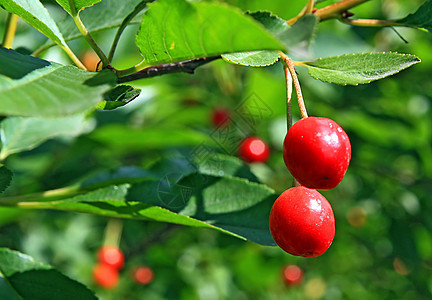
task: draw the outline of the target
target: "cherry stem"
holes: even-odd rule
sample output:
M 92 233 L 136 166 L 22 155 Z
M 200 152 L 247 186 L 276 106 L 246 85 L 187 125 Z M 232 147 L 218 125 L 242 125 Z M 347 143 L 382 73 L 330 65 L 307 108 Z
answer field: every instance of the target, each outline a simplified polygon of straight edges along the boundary
M 109 219 L 105 231 L 104 245 L 107 246 L 112 246 L 119 247 L 122 232 L 123 226 L 123 221 L 119 219 Z
M 304 102 L 300 85 L 295 68 L 295 64 L 293 60 L 286 55 L 282 53 L 281 52 L 281 57 L 284 62 L 284 63 L 288 69 L 293 81 L 296 92 L 298 104 L 299 105 L 300 113 L 302 118 L 307 118 L 308 116 L 306 108 Z
M 292 125 L 292 85 L 293 81 L 288 67 L 284 62 L 284 69 L 286 81 L 287 93 L 287 131 Z

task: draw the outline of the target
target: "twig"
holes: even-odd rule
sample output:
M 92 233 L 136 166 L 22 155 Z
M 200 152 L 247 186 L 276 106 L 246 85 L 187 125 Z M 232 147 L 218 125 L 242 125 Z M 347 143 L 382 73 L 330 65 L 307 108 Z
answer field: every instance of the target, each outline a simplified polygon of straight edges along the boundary
M 149 67 L 130 75 L 118 78 L 117 83 L 122 83 L 136 80 L 140 79 L 153 77 L 162 75 L 166 74 L 183 72 L 193 74 L 196 68 L 215 60 L 221 58 L 220 56 L 215 56 L 211 57 L 201 58 L 179 62 L 163 64 Z
M 342 1 L 332 4 L 317 10 L 314 13 L 319 19 L 321 21 L 334 18 L 339 18 L 344 12 L 365 2 L 370 0 L 342 0 Z M 290 20 L 286 21 L 287 24 L 292 25 L 302 16 L 306 13 L 307 6 L 300 12 L 300 14 Z
M 328 6 L 327 6 L 317 10 L 315 14 L 320 20 L 321 21 L 333 18 L 337 18 L 341 16 L 341 14 L 342 14 L 352 8 L 371 0 L 344 0 Z

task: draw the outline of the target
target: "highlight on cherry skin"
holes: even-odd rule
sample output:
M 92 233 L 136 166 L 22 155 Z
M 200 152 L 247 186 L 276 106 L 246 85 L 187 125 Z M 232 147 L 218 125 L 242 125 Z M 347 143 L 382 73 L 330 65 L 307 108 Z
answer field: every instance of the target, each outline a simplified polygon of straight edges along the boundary
M 338 185 L 342 180 L 346 172 L 351 159 L 351 144 L 348 136 L 342 128 L 334 121 L 330 119 L 321 117 L 308 117 L 298 121 L 289 129 L 284 141 L 283 150 L 283 156 L 285 164 L 295 179 L 302 185 L 309 188 L 324 190 L 332 189 Z
M 246 162 L 252 163 L 257 162 L 265 163 L 268 159 L 270 155 L 270 150 L 268 146 L 265 141 L 259 138 L 254 136 L 250 136 L 242 140 L 239 146 L 238 152 L 240 158 Z
M 335 234 L 335 222 L 332 207 L 325 197 L 321 195 L 318 191 L 301 186 L 297 186 L 289 189 L 282 193 L 273 204 L 270 214 L 269 223 L 270 231 L 277 245 L 286 252 L 293 255 L 305 257 L 314 257 L 322 255 L 331 245 Z

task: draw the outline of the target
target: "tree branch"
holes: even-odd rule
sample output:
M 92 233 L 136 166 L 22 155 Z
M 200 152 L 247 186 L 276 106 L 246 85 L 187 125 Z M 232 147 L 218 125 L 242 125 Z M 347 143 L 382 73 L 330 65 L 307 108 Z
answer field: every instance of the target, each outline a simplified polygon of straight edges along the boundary
M 222 56 L 212 56 L 214 57 L 199 58 L 180 62 L 170 63 L 163 64 L 149 67 L 130 75 L 118 78 L 117 83 L 123 83 L 140 79 L 153 77 L 173 73 L 186 73 L 193 74 L 196 68 L 220 58 Z

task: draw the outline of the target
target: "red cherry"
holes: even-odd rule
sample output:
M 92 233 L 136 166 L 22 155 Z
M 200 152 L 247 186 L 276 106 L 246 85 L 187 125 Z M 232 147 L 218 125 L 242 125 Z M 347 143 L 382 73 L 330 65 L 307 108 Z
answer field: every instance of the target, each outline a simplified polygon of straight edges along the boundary
M 286 284 L 290 286 L 292 286 L 297 285 L 301 283 L 303 279 L 303 272 L 301 268 L 296 265 L 288 265 L 283 268 L 282 272 L 283 278 Z
M 228 125 L 229 125 L 230 117 L 230 112 L 228 109 L 224 108 L 219 108 L 212 111 L 212 122 L 215 127 L 224 127 Z
M 133 274 L 134 281 L 139 284 L 144 285 L 148 284 L 152 281 L 154 277 L 154 273 L 152 269 L 150 267 L 142 266 L 137 268 L 136 268 Z
M 321 255 L 329 248 L 334 238 L 335 232 L 335 222 L 332 208 L 326 198 L 316 191 L 302 186 L 298 186 L 289 189 L 282 193 L 273 205 L 270 213 L 269 224 L 271 233 L 277 245 L 286 252 L 293 255 L 307 257 L 313 257 Z
M 98 252 L 98 261 L 102 263 L 112 267 L 118 270 L 122 269 L 122 268 L 124 264 L 124 256 L 122 252 L 118 247 L 112 246 L 105 246 L 101 248 L 100 248 Z
M 263 163 L 267 161 L 270 155 L 270 150 L 267 144 L 261 139 L 257 137 L 252 136 L 246 138 L 240 143 L 239 150 L 239 154 L 240 158 L 247 162 L 263 162 Z
M 348 136 L 340 126 L 335 122 L 327 118 L 317 117 L 308 117 L 297 122 L 290 128 L 284 140 L 283 153 L 283 157 L 286 165 L 291 173 L 301 185 L 311 188 L 325 190 L 332 189 L 340 183 L 345 174 L 351 159 L 351 145 Z
M 118 270 L 108 265 L 102 263 L 98 263 L 93 269 L 93 277 L 96 283 L 102 287 L 109 289 L 114 288 L 117 284 L 119 279 L 119 275 Z

